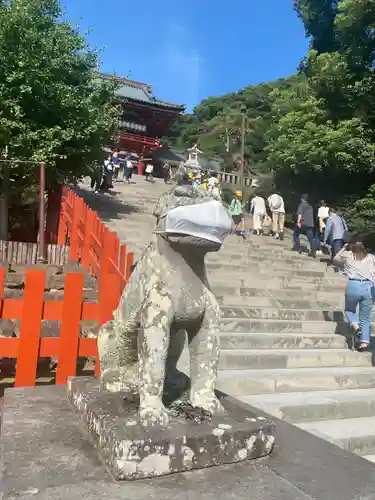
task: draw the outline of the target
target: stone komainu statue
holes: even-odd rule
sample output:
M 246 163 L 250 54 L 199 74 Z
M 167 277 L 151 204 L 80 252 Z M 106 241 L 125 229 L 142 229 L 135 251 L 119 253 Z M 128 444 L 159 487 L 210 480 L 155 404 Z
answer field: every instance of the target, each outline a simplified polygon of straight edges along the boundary
M 212 413 L 221 408 L 214 392 L 219 355 L 218 335 L 221 315 L 218 303 L 208 285 L 204 258 L 206 253 L 219 250 L 225 237 L 232 229 L 232 221 L 227 211 L 220 201 L 214 200 L 201 188 L 188 185 L 179 185 L 161 197 L 154 212 L 157 222 L 152 239 L 135 268 L 121 298 L 113 320 L 102 326 L 99 333 L 98 342 L 101 367 L 101 380 L 104 388 L 112 392 L 123 391 L 139 394 L 140 402 L 139 412 L 141 423 L 146 426 L 156 424 L 167 425 L 168 413 L 163 403 L 163 390 L 165 378 L 172 380 L 177 373 L 176 365 L 184 347 L 186 334 L 180 330 L 186 331 L 189 345 L 190 361 L 190 404 Z

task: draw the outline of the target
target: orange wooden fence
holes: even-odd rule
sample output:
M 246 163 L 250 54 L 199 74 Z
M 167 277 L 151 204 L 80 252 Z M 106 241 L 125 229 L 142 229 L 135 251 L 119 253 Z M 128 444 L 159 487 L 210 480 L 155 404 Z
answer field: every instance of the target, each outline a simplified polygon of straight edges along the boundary
M 99 218 L 96 212 L 92 211 L 82 199 L 68 188 L 64 186 L 63 193 L 58 238 L 58 244 L 70 244 L 69 259 L 88 269 L 98 279 L 99 289 L 99 299 L 97 303 L 83 301 L 84 273 L 67 273 L 65 283 L 63 300 L 44 301 L 44 294 L 46 272 L 39 270 L 27 270 L 24 293 L 22 299 L 3 299 L 5 271 L 0 267 L 0 319 L 20 319 L 20 336 L 16 338 L 0 338 L 0 358 L 17 358 L 15 386 L 34 386 L 36 381 L 38 358 L 49 357 L 57 358 L 56 384 L 64 384 L 69 376 L 76 375 L 77 357 L 96 357 L 96 375 L 100 370 L 97 352 L 97 340 L 93 338 L 80 338 L 80 320 L 98 320 L 100 325 L 111 319 L 127 280 L 130 276 L 133 263 L 133 253 L 127 253 L 126 245 L 121 245 L 115 233 L 109 230 Z M 56 338 L 41 338 L 41 320 L 61 320 L 60 336 Z
M 112 274 L 107 278 L 108 288 L 105 300 L 97 302 L 83 302 L 84 273 L 67 273 L 65 283 L 64 300 L 44 300 L 44 292 L 46 272 L 39 270 L 30 270 L 26 272 L 26 279 L 23 299 L 3 299 L 5 269 L 0 268 L 0 303 L 2 319 L 20 319 L 20 337 L 8 338 L 0 338 L 0 357 L 16 358 L 17 362 L 15 382 L 15 386 L 34 386 L 36 381 L 38 357 L 57 357 L 56 384 L 65 384 L 68 377 L 76 375 L 77 357 L 96 357 L 96 373 L 99 374 L 99 362 L 97 356 L 97 338 L 80 338 L 80 320 L 98 320 L 101 324 L 111 319 L 113 311 L 117 306 L 120 290 L 120 281 L 118 276 Z M 61 320 L 60 337 L 40 337 L 42 320 Z
M 113 273 L 119 276 L 123 288 L 131 273 L 134 257 L 133 253 L 127 253 L 126 245 L 121 245 L 116 233 L 112 231 L 102 222 L 97 213 L 90 209 L 81 197 L 76 194 L 68 187 L 63 186 L 58 236 L 58 245 L 70 244 L 69 260 L 80 262 L 81 266 L 87 268 L 99 281 L 100 292 L 104 294 L 106 276 Z

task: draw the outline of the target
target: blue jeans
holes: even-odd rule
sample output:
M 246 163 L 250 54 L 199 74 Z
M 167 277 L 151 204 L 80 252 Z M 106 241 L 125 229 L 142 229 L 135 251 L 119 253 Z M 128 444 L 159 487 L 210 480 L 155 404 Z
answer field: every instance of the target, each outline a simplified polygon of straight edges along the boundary
M 370 343 L 370 337 L 371 315 L 374 301 L 374 286 L 371 281 L 349 280 L 347 286 L 345 296 L 345 314 L 348 321 L 351 325 L 356 324 L 360 325 L 359 336 L 361 342 Z M 359 305 L 359 317 L 358 319 L 357 308 Z
M 332 253 L 332 260 L 338 252 L 342 249 L 345 243 L 344 244 L 344 240 L 340 239 L 337 239 L 332 241 L 331 249 Z
M 315 252 L 316 251 L 314 239 L 314 228 L 312 227 L 303 227 L 303 225 L 300 229 L 297 225 L 293 233 L 293 237 L 296 251 L 300 251 L 301 249 L 300 238 L 300 234 L 306 234 L 307 238 L 309 242 L 311 252 Z

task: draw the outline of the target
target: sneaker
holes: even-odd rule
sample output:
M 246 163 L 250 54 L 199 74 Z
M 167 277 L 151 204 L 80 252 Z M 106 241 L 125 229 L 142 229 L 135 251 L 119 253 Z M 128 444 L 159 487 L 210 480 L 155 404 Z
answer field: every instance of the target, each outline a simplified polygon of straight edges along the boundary
M 275 233 L 274 237 L 275 239 L 279 239 L 280 238 L 279 233 Z

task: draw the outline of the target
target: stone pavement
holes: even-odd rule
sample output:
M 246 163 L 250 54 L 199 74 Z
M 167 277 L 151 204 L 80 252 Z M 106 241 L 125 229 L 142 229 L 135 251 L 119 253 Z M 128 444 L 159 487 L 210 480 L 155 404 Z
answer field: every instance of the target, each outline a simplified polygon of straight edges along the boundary
M 373 353 L 358 353 L 350 350 L 351 343 L 342 312 L 345 279 L 335 273 L 324 263 L 291 252 L 291 239 L 282 242 L 266 237 L 251 236 L 246 243 L 231 235 L 221 251 L 208 257 L 209 280 L 215 293 L 222 303 L 221 353 L 218 389 L 335 444 L 347 450 L 375 461 L 375 373 Z M 118 234 L 121 240 L 134 250 L 137 257 L 149 240 L 154 223 L 152 212 L 158 197 L 167 187 L 159 180 L 151 184 L 136 176 L 136 185 L 127 185 L 120 183 L 116 185 L 117 196 L 85 194 L 87 201 Z
M 4 500 L 138 500 L 217 500 L 356 500 L 375 500 L 375 468 L 373 464 L 312 435 L 284 421 L 276 421 L 276 446 L 271 456 L 256 462 L 247 461 L 151 479 L 115 483 L 99 460 L 66 396 L 67 388 L 63 386 L 45 386 L 47 387 L 12 389 L 5 393 L 4 429 L 1 441 L 0 468 L 0 497 Z

